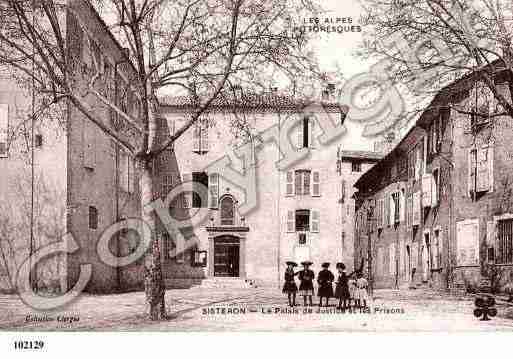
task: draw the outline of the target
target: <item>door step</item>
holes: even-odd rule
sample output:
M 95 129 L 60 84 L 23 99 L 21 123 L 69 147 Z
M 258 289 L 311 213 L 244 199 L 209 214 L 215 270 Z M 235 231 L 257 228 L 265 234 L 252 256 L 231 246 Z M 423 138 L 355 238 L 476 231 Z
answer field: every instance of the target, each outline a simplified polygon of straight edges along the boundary
M 199 286 L 199 288 L 226 289 L 234 289 L 253 288 L 257 287 L 254 281 L 244 278 L 228 278 L 219 277 L 215 278 L 208 278 L 203 280 Z

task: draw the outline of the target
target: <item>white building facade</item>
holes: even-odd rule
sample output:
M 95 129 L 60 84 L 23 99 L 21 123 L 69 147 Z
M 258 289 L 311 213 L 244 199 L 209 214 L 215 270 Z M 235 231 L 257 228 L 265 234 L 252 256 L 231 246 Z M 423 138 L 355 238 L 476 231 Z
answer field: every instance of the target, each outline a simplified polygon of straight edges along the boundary
M 352 269 L 353 257 L 352 230 L 342 228 L 353 223 L 354 205 L 350 207 L 353 178 L 338 169 L 337 162 L 339 154 L 338 148 L 351 140 L 343 123 L 347 110 L 335 103 L 313 104 L 305 108 L 304 104 L 281 95 L 245 96 L 235 103 L 219 102 L 174 143 L 174 151 L 182 178 L 175 178 L 174 184 L 191 180 L 208 186 L 208 201 L 202 201 L 193 195 L 186 202 L 192 216 L 201 206 L 210 209 L 209 219 L 193 230 L 199 241 L 193 250 L 170 260 L 193 263 L 203 267 L 203 277 L 209 279 L 225 278 L 245 280 L 262 285 L 274 285 L 281 282 L 286 261 L 313 261 L 313 271 L 319 271 L 323 262 L 342 262 Z M 161 115 L 167 119 L 169 127 L 178 129 L 189 119 L 194 108 L 187 98 L 161 98 Z M 190 273 L 182 271 L 169 286 L 186 284 Z M 357 158 L 362 173 L 373 163 L 376 155 L 369 158 Z M 342 207 L 348 213 L 351 218 L 342 217 Z M 340 201 L 345 193 L 347 199 L 345 204 Z M 346 169 L 348 157 L 342 166 Z M 197 264 L 198 256 L 204 259 Z

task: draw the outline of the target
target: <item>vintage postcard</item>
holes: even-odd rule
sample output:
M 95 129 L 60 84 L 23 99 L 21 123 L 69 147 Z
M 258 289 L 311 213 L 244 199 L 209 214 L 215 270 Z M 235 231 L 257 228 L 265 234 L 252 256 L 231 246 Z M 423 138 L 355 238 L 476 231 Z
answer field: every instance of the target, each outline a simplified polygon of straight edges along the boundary
M 88 332 L 257 332 L 512 332 L 513 320 L 513 7 L 508 0 L 409 0 L 0 0 L 0 333 L 55 332 L 75 331 Z M 13 343 L 13 350 L 39 350 L 45 341 L 21 340 Z

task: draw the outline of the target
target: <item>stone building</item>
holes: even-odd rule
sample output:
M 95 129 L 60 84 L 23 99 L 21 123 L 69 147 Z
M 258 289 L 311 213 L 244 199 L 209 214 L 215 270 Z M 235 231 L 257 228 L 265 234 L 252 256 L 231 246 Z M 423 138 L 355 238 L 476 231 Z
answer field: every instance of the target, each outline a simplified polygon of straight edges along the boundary
M 485 282 L 499 289 L 511 279 L 512 251 L 512 227 L 513 219 L 510 199 L 512 167 L 513 135 L 509 117 L 497 115 L 501 110 L 489 89 L 472 74 L 448 85 L 438 93 L 410 130 L 390 153 L 357 181 L 356 205 L 355 256 L 368 259 L 370 252 L 373 284 L 375 288 L 428 285 L 435 288 L 465 288 L 471 292 Z M 500 63 L 493 63 L 495 87 L 509 100 L 506 77 Z
M 44 219 L 50 216 L 56 221 L 52 238 L 45 238 L 45 234 L 34 231 L 36 249 L 47 243 L 59 241 L 64 233 L 70 233 L 78 244 L 79 249 L 59 259 L 59 270 L 52 270 L 48 281 L 63 291 L 77 283 L 81 264 L 92 264 L 92 276 L 85 290 L 93 292 L 108 292 L 143 288 L 143 271 L 142 260 L 124 267 L 112 267 L 102 262 L 97 253 L 98 239 L 106 228 L 120 220 L 132 217 L 140 218 L 141 210 L 138 170 L 130 153 L 96 124 L 87 118 L 70 102 L 64 111 L 56 114 L 56 121 L 45 117 L 36 119 L 33 135 L 34 141 L 31 147 L 32 132 L 29 125 L 27 133 L 19 133 L 30 112 L 31 94 L 24 91 L 13 81 L 4 78 L 0 98 L 0 168 L 2 172 L 0 191 L 2 201 L 12 199 L 8 220 L 19 222 L 19 216 L 38 217 L 30 209 L 30 197 L 33 192 L 37 203 L 47 203 L 52 212 L 40 218 Z M 69 0 L 61 13 L 61 22 L 65 24 L 69 71 L 74 91 L 80 94 L 84 105 L 108 129 L 136 147 L 139 136 L 134 128 L 87 90 L 91 77 L 100 72 L 94 88 L 133 118 L 138 118 L 140 107 L 139 90 L 134 86 L 136 71 L 127 56 L 126 50 L 117 42 L 102 19 L 87 0 Z M 118 234 L 110 242 L 111 253 L 124 257 L 137 249 L 138 237 L 129 230 Z M 168 174 L 174 175 L 178 168 L 173 151 L 164 151 L 155 162 L 155 181 L 159 186 Z M 25 249 L 16 264 L 27 257 L 30 232 L 30 220 L 19 227 L 24 230 L 18 234 Z M 30 186 L 25 188 L 29 203 L 20 203 L 18 193 L 11 190 L 24 175 Z M 30 187 L 31 160 L 30 153 L 34 147 L 34 170 L 35 186 Z M 159 133 L 165 133 L 168 129 L 165 121 L 159 121 Z M 37 280 L 41 281 L 46 274 L 42 273 Z
M 371 167 L 378 157 L 374 154 L 361 151 L 337 151 L 338 146 L 349 149 L 355 138 L 349 138 L 341 124 L 348 109 L 328 99 L 306 106 L 305 102 L 274 92 L 261 95 L 245 94 L 241 91 L 238 98 L 216 100 L 210 111 L 201 118 L 197 125 L 185 132 L 173 146 L 182 178 L 170 179 L 171 183 L 197 181 L 209 188 L 207 204 L 194 197 L 185 202 L 195 211 L 199 207 L 207 207 L 210 211 L 209 219 L 194 231 L 199 240 L 196 247 L 168 261 L 186 264 L 167 285 L 183 286 L 201 282 L 206 286 L 255 284 L 260 285 L 274 285 L 281 282 L 286 260 L 298 261 L 309 260 L 314 261 L 313 270 L 318 271 L 322 262 L 331 262 L 333 271 L 335 262 L 344 261 L 351 269 L 353 261 L 351 220 L 353 208 L 350 197 L 352 184 L 359 174 Z M 161 102 L 161 114 L 173 128 L 180 128 L 194 109 L 194 104 L 187 97 L 162 97 Z M 285 168 L 279 169 L 277 164 L 284 159 L 290 148 L 294 154 L 304 151 L 308 154 Z M 340 133 L 339 137 L 327 144 L 320 143 L 327 132 Z M 243 181 L 255 175 L 255 188 L 251 187 L 252 183 Z

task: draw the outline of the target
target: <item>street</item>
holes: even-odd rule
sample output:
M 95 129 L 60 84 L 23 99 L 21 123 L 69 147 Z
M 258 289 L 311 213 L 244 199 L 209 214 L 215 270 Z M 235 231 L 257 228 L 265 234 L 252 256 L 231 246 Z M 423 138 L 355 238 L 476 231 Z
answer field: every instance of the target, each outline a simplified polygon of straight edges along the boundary
M 144 316 L 145 300 L 143 292 L 105 295 L 83 295 L 67 307 L 57 311 L 43 313 L 29 309 L 14 295 L 0 295 L 0 329 L 21 331 L 84 330 L 109 331 L 113 330 L 186 331 L 413 331 L 478 331 L 513 330 L 513 320 L 505 318 L 506 305 L 497 305 L 498 316 L 489 321 L 481 321 L 473 316 L 474 303 L 472 297 L 457 297 L 425 290 L 376 290 L 375 299 L 368 310 L 336 311 L 334 299 L 330 308 L 319 308 L 314 297 L 314 307 L 286 307 L 287 299 L 276 289 L 211 289 L 193 288 L 183 290 L 167 290 L 166 295 L 167 310 L 170 317 L 167 321 L 151 322 Z M 302 298 L 298 298 L 298 303 L 302 305 Z

